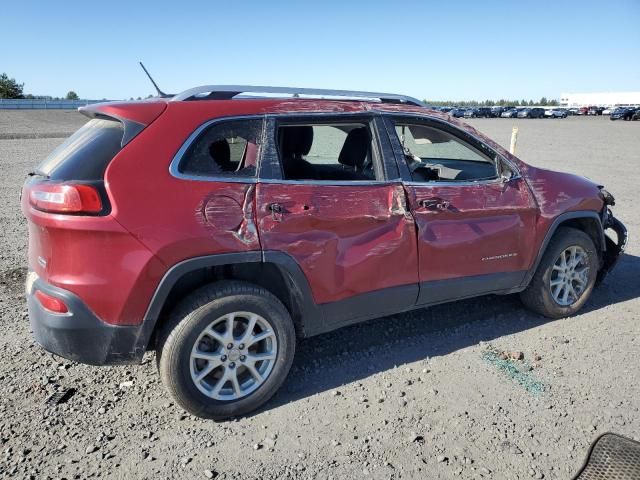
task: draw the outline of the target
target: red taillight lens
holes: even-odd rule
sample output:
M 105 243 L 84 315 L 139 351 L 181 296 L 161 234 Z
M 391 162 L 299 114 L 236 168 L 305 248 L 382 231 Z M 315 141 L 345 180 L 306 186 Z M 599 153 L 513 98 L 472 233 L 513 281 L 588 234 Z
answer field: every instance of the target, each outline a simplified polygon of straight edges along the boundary
M 29 187 L 29 202 L 35 209 L 53 213 L 99 213 L 102 209 L 102 202 L 98 191 L 93 187 L 89 185 L 69 184 L 59 184 L 39 183 Z
M 68 313 L 68 309 L 66 305 L 63 301 L 59 299 L 49 295 L 39 290 L 35 290 L 35 295 L 38 300 L 45 309 L 50 311 L 54 313 L 61 314 Z

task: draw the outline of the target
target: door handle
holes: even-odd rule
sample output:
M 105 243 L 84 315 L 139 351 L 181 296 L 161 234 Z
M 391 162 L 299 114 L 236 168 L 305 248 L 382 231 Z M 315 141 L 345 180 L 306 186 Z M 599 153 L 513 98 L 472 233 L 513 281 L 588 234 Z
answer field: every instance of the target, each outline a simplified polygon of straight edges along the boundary
M 451 205 L 449 201 L 437 198 L 432 199 L 428 199 L 420 200 L 419 203 L 422 208 L 433 210 L 447 210 Z

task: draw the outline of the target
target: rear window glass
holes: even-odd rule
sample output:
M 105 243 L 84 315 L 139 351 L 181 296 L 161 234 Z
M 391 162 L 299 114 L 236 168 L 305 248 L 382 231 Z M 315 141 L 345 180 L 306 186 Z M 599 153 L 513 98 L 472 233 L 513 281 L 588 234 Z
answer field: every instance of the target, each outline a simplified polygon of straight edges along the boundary
M 124 131 L 122 124 L 118 120 L 100 119 L 92 119 L 54 150 L 36 169 L 36 173 L 45 175 L 55 180 L 97 180 L 101 179 L 108 164 L 120 150 Z

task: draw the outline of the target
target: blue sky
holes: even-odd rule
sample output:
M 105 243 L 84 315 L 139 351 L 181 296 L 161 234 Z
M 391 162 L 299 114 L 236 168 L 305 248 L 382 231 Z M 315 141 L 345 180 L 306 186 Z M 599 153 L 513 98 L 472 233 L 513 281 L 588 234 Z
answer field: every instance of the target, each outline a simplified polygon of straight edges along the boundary
M 74 89 L 82 98 L 123 98 L 143 96 L 154 92 L 137 63 L 141 59 L 164 90 L 173 93 L 201 84 L 250 84 L 369 90 L 403 93 L 425 99 L 558 98 L 562 91 L 576 92 L 640 90 L 640 0 L 562 1 L 394 1 L 300 1 L 220 2 L 214 1 L 152 2 L 131 0 L 40 2 L 7 2 L 2 6 L 0 69 L 25 84 L 25 93 L 61 96 Z

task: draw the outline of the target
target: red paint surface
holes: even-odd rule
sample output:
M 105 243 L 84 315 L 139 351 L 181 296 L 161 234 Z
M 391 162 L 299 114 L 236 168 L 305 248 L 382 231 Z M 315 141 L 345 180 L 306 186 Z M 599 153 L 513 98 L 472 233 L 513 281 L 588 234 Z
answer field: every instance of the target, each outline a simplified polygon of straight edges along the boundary
M 516 180 L 508 184 L 498 183 L 475 185 L 440 186 L 436 185 L 408 186 L 411 208 L 418 227 L 418 244 L 421 282 L 500 272 L 513 272 L 527 269 L 533 260 L 537 210 L 536 205 L 524 181 Z M 420 207 L 420 200 L 439 199 L 449 202 L 449 207 L 443 210 Z M 510 255 L 497 259 L 492 257 Z
M 105 186 L 111 205 L 111 214 L 103 217 L 56 215 L 33 210 L 23 196 L 23 210 L 29 221 L 29 266 L 46 281 L 77 294 L 102 320 L 114 324 L 140 324 L 158 283 L 169 268 L 184 259 L 213 254 L 267 249 L 288 252 L 300 265 L 310 283 L 316 303 L 334 301 L 381 288 L 443 278 L 529 268 L 554 217 L 568 210 L 600 210 L 602 206 L 595 184 L 581 178 L 530 167 L 461 121 L 418 107 L 310 100 L 252 100 L 173 102 L 161 100 L 94 106 L 90 108 L 144 123 L 152 123 L 117 155 L 105 172 Z M 286 112 L 358 112 L 366 108 L 427 114 L 449 122 L 474 134 L 518 165 L 525 179 L 510 184 L 503 192 L 503 185 L 491 187 L 420 187 L 407 191 L 419 229 L 403 200 L 402 185 L 348 186 L 231 183 L 183 180 L 170 176 L 169 163 L 186 138 L 201 124 L 215 117 Z M 453 209 L 440 212 L 419 212 L 417 200 L 436 197 L 448 200 Z M 519 254 L 502 262 L 483 262 L 481 258 L 515 250 Z M 267 205 L 279 202 L 284 208 L 280 221 L 274 219 Z M 46 262 L 46 268 L 39 264 L 39 256 Z
M 403 194 L 401 185 L 363 186 L 345 186 L 274 184 L 259 184 L 257 197 L 259 230 L 263 249 L 287 252 L 297 261 L 309 281 L 316 303 L 336 301 L 357 294 L 388 287 L 416 283 L 418 279 L 415 225 L 410 215 L 401 205 Z M 283 211 L 275 220 L 268 206 L 273 203 L 281 204 Z
M 92 116 L 96 114 L 102 114 L 130 120 L 147 125 L 157 118 L 167 107 L 167 100 L 163 99 L 154 99 L 135 102 L 113 102 L 93 104 L 78 108 L 80 112 Z

